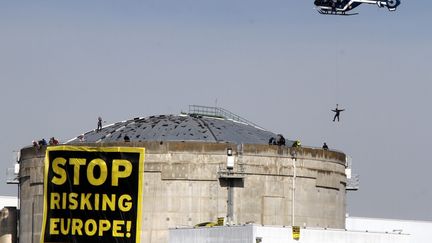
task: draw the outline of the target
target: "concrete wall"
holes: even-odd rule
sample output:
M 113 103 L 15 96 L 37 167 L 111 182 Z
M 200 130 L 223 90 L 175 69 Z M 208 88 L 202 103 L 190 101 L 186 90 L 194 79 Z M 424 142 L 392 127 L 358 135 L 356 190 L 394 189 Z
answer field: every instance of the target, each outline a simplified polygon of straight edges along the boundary
M 43 191 L 44 164 L 45 148 L 40 149 L 28 148 L 21 151 L 20 168 L 19 176 L 20 184 L 20 208 L 19 231 L 20 236 L 19 238 L 19 242 L 24 243 L 34 243 L 39 242 L 43 217 Z
M 7 207 L 0 210 L 0 243 L 16 243 L 17 241 L 17 209 L 14 207 Z
M 146 148 L 143 194 L 142 227 L 141 236 L 143 242 L 167 242 L 168 228 L 178 226 L 190 226 L 207 221 L 215 221 L 219 217 L 227 216 L 228 185 L 232 182 L 233 187 L 233 211 L 232 224 L 252 222 L 259 224 L 292 225 L 292 203 L 293 161 L 290 148 L 264 145 L 249 145 L 239 146 L 232 144 L 193 142 L 145 142 L 136 143 L 82 144 L 88 146 L 133 146 Z M 345 165 L 345 154 L 317 149 L 301 148 L 297 150 L 296 162 L 295 225 L 340 228 L 345 228 L 345 188 L 346 184 Z M 21 242 L 38 242 L 40 235 L 43 204 L 43 162 L 44 150 L 28 148 L 21 151 L 21 223 L 20 230 L 22 237 Z M 230 173 L 226 170 L 227 150 L 228 146 L 234 149 L 235 167 Z
M 300 238 L 297 240 L 293 239 L 291 227 L 278 227 L 250 225 L 244 226 L 238 226 L 202 228 L 170 229 L 169 238 L 169 243 L 200 243 L 204 242 L 221 243 L 310 243 L 406 243 L 410 242 L 414 243 L 416 241 L 410 241 L 410 236 L 405 234 L 383 233 L 385 232 L 377 233 L 339 230 L 331 229 L 300 228 Z

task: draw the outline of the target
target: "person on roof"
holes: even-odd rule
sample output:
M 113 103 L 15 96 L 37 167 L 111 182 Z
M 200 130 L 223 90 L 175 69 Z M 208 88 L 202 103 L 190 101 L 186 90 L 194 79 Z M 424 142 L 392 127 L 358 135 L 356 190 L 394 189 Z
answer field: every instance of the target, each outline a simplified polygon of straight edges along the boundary
M 286 142 L 285 139 L 282 134 L 278 134 L 276 138 L 276 144 L 279 146 L 285 146 Z
M 97 128 L 97 132 L 99 132 L 102 128 L 102 119 L 99 115 L 98 119 Z
M 329 149 L 327 144 L 326 143 L 325 141 L 322 147 L 324 151 L 325 150 L 328 150 Z
M 48 145 L 47 144 L 47 143 L 45 139 L 43 137 L 42 139 L 38 141 L 38 144 L 40 147 Z
M 54 146 L 59 144 L 58 140 L 53 137 L 51 137 L 49 141 L 49 145 Z
M 271 137 L 269 140 L 268 144 L 271 145 L 276 145 L 275 139 L 276 140 L 274 137 Z
M 38 143 L 38 141 L 37 143 L 34 139 L 32 142 L 34 148 L 36 149 L 40 149 L 40 145 Z
M 340 112 L 344 111 L 346 109 L 338 109 L 338 104 L 336 105 L 336 109 L 331 111 L 335 112 L 334 119 L 333 117 L 333 121 L 334 123 L 337 117 L 338 123 L 339 121 Z
M 78 138 L 80 142 L 84 142 L 85 140 L 84 134 L 82 134 L 77 137 Z
M 292 145 L 293 148 L 301 147 L 301 142 L 298 140 L 294 141 L 294 143 Z

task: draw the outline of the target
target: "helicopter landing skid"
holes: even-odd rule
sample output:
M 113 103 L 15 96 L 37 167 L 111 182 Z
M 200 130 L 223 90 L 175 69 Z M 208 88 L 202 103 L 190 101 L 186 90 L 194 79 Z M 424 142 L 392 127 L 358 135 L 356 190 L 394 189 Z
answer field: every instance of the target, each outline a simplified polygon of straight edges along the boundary
M 359 13 L 347 13 L 344 11 L 337 11 L 329 10 L 317 9 L 317 10 L 320 14 L 327 15 L 332 15 L 345 16 L 349 16 L 356 15 Z

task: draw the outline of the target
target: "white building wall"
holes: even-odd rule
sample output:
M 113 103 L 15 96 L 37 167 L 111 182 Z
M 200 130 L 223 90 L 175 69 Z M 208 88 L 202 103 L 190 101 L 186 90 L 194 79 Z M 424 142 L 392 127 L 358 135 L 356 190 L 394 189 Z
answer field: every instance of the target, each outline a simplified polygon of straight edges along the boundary
M 300 232 L 300 239 L 295 241 L 292 237 L 292 231 L 291 227 L 261 226 L 257 225 L 247 225 L 243 226 L 231 226 L 204 228 L 171 229 L 169 235 L 169 242 L 172 243 L 258 243 L 260 238 L 262 243 L 410 243 L 410 236 L 405 234 L 383 233 L 362 232 L 327 229 L 320 229 L 302 228 Z
M 292 243 L 296 242 L 303 243 L 409 243 L 409 235 L 382 233 L 361 232 L 330 229 L 301 229 L 300 236 L 300 240 L 294 240 L 292 237 L 292 228 L 284 228 L 284 229 L 273 227 L 257 227 L 257 231 L 255 237 L 262 237 L 264 243 Z
M 17 207 L 18 203 L 18 201 L 17 197 L 9 196 L 0 196 L 0 210 L 4 208 L 5 207 Z
M 351 217 L 346 218 L 346 227 L 348 230 L 361 231 L 373 231 L 402 233 L 411 235 L 411 243 L 428 243 L 432 242 L 432 222 L 424 221 L 400 220 L 371 218 Z
M 228 227 L 214 227 L 208 228 L 204 227 L 200 228 L 191 228 L 169 229 L 169 243 L 249 243 L 254 242 L 254 231 L 253 227 L 236 226 Z

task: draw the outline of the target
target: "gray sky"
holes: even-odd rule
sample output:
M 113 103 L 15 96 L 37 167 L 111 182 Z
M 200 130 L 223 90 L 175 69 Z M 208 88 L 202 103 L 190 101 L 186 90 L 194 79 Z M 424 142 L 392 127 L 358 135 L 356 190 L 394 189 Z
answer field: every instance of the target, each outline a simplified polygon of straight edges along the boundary
M 419 0 L 404 1 L 397 12 L 392 13 L 372 5 L 358 7 L 359 16 L 347 17 L 320 16 L 313 8 L 313 0 L 238 0 L 78 1 L 0 1 L 0 78 L 1 144 L 0 149 L 1 171 L 13 166 L 14 151 L 30 144 L 32 140 L 54 136 L 63 141 L 96 127 L 97 117 L 101 116 L 109 123 L 134 117 L 164 114 L 177 114 L 191 104 L 212 105 L 217 104 L 290 139 L 300 139 L 304 145 L 320 147 L 325 140 L 331 148 L 341 150 L 353 158 L 355 172 L 361 176 L 361 191 L 348 193 L 348 212 L 355 216 L 432 220 L 430 178 L 432 162 L 429 157 L 432 117 L 430 106 L 432 100 L 431 63 L 432 54 L 431 1 Z M 341 114 L 341 122 L 333 124 L 331 111 L 337 103 L 347 110 Z M 6 175 L 2 175 L 1 195 L 16 195 L 16 186 L 5 185 Z

